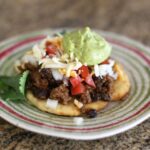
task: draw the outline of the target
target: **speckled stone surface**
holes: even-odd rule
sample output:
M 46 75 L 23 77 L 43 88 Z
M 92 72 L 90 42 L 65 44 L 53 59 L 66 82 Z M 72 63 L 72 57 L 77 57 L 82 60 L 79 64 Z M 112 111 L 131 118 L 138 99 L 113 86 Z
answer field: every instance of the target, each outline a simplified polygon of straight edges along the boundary
M 150 1 L 148 0 L 80 0 L 73 1 L 69 0 L 27 0 L 0 0 L 0 40 L 3 40 L 9 37 L 26 32 L 42 29 L 50 27 L 72 27 L 89 26 L 93 28 L 110 31 L 125 35 L 129 37 L 133 38 L 149 46 L 150 46 Z M 124 133 L 107 138 L 98 140 L 90 141 L 78 141 L 63 139 L 62 138 L 50 137 L 33 133 L 16 127 L 6 122 L 2 119 L 0 119 L 0 150 L 150 150 L 150 119 L 144 122 L 140 125 Z

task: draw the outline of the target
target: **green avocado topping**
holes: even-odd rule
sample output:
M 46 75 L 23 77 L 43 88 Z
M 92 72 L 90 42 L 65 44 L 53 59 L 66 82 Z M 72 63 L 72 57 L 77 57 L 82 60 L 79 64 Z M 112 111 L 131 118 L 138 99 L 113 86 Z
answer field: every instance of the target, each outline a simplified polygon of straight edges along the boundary
M 87 27 L 80 30 L 74 31 L 67 33 L 64 35 L 62 43 L 65 53 L 69 54 L 73 53 L 75 57 L 76 57 L 80 60 L 79 61 L 90 66 L 91 65 L 99 64 L 100 63 L 107 59 L 110 56 L 111 52 L 111 47 L 108 42 L 103 39 L 100 35 L 92 31 L 91 31 L 89 27 Z

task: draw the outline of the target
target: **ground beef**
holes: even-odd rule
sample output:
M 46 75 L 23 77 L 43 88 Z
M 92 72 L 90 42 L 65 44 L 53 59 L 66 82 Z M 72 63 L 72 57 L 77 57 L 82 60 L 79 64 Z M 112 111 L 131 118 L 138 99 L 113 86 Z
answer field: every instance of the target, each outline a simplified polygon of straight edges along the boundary
M 77 97 L 78 100 L 85 104 L 92 102 L 91 94 L 89 93 L 93 92 L 94 89 L 90 86 L 86 85 L 85 84 L 85 89 L 86 89 L 84 93 L 83 93 Z
M 32 89 L 31 87 L 33 95 L 38 98 L 41 99 L 45 100 L 46 99 L 49 97 L 50 90 L 47 88 L 46 89 L 38 88 L 34 86 L 32 86 Z
M 87 89 L 82 95 L 81 93 L 80 100 L 81 102 L 85 104 L 92 102 L 91 96 L 89 91 Z
M 40 88 L 44 89 L 48 88 L 49 83 L 47 79 L 42 77 L 41 73 L 37 70 L 36 71 L 30 72 L 30 79 L 33 85 L 34 86 L 38 88 Z
M 49 97 L 57 100 L 61 103 L 63 104 L 67 104 L 67 103 L 75 98 L 76 98 L 80 101 L 85 104 L 100 100 L 111 100 L 111 98 L 112 84 L 114 80 L 109 76 L 108 75 L 102 78 L 98 77 L 94 77 L 93 79 L 95 83 L 96 87 L 97 88 L 93 88 L 85 83 L 85 87 L 86 89 L 84 93 L 74 97 L 70 94 L 70 87 L 66 87 L 63 83 L 62 81 L 57 81 L 53 78 L 52 74 L 51 69 L 47 69 L 46 68 L 39 70 L 40 69 L 33 70 L 35 71 L 30 71 L 29 75 L 29 79 L 27 85 L 28 89 L 32 91 L 34 95 L 35 96 L 41 99 L 46 99 Z
M 48 84 L 49 84 L 47 80 L 40 77 L 42 76 L 40 74 L 37 70 L 33 72 L 30 72 L 29 77 L 27 84 L 27 89 L 32 91 L 33 95 L 38 98 L 43 99 L 47 99 L 49 96 L 49 91 Z
M 54 77 L 53 79 L 52 73 L 50 68 L 44 68 L 40 70 L 40 75 L 41 73 L 42 78 L 44 78 L 51 82 L 51 83 L 55 82 Z
M 87 85 L 86 83 L 85 87 L 86 89 L 84 93 L 77 96 L 76 98 L 80 101 L 85 104 L 100 100 L 111 100 L 112 84 L 114 80 L 113 78 L 107 75 L 108 76 L 102 77 L 104 78 L 96 77 L 93 78 L 96 86 L 96 88 L 92 88 L 92 87 Z
M 107 75 L 106 76 L 102 78 L 98 77 L 94 77 L 94 81 L 96 85 L 96 89 L 95 90 L 91 92 L 91 97 L 93 101 L 102 100 L 111 100 L 112 85 L 114 80 L 113 78 Z
M 41 69 L 40 73 L 42 78 L 47 79 L 49 83 L 51 89 L 57 87 L 63 83 L 63 81 L 61 80 L 57 80 L 57 81 L 53 78 L 52 74 L 51 69 L 47 68 L 42 68 L 44 69 Z
M 55 88 L 61 84 L 62 84 L 62 81 L 55 81 L 53 77 L 50 69 L 40 69 L 42 70 L 36 69 L 38 70 L 30 71 L 29 78 L 27 85 L 27 88 L 33 92 L 34 96 L 35 96 L 41 99 L 47 99 L 49 96 L 52 89 Z
M 59 102 L 63 104 L 66 104 L 70 101 L 74 99 L 69 95 L 69 90 L 66 86 L 62 84 L 63 85 L 59 85 L 61 86 L 55 88 L 51 91 L 50 96 L 51 99 L 55 99 L 59 101 Z

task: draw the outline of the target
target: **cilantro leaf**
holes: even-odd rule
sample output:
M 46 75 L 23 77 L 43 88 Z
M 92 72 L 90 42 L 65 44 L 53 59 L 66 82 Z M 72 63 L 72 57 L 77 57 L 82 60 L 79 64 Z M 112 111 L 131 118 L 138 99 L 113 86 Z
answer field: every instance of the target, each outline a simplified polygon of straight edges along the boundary
M 27 78 L 28 77 L 29 71 L 25 71 L 22 75 L 19 80 L 19 86 L 20 94 L 21 92 L 24 96 L 25 94 L 25 86 Z
M 24 92 L 25 94 L 25 86 L 28 74 L 28 71 L 23 72 L 25 73 L 19 75 L 13 76 L 0 76 L 0 97 L 4 100 L 8 100 L 17 101 L 15 102 L 20 101 L 25 99 Z
M 19 84 L 19 82 L 18 82 L 21 76 L 22 75 L 18 75 L 14 76 L 0 76 L 0 83 L 6 86 L 14 88 L 16 90 L 18 90 Z

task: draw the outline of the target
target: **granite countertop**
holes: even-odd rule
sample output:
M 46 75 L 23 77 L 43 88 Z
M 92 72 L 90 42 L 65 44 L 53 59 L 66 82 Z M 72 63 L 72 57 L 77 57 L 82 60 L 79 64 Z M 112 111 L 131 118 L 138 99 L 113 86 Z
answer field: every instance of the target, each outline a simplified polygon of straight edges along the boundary
M 15 0 L 11 1 L 7 0 L 0 0 L 0 40 L 3 40 L 9 37 L 26 32 L 42 29 L 50 27 L 72 27 L 89 26 L 93 28 L 97 28 L 103 30 L 110 31 L 125 35 L 129 37 L 133 38 L 149 46 L 150 46 L 150 5 L 150 1 L 146 0 L 112 0 L 114 1 L 106 0 L 93 0 L 89 1 L 85 0 L 76 1 L 64 0 L 59 1 L 53 0 Z M 134 128 L 124 133 L 119 134 L 112 137 L 107 138 L 98 140 L 90 141 L 78 141 L 46 136 L 30 132 L 16 127 L 6 122 L 2 119 L 0 119 L 0 150 L 42 150 L 52 149 L 57 150 L 61 149 L 62 150 L 84 150 L 95 150 L 99 149 L 110 150 L 150 150 L 150 119 L 146 121 Z

